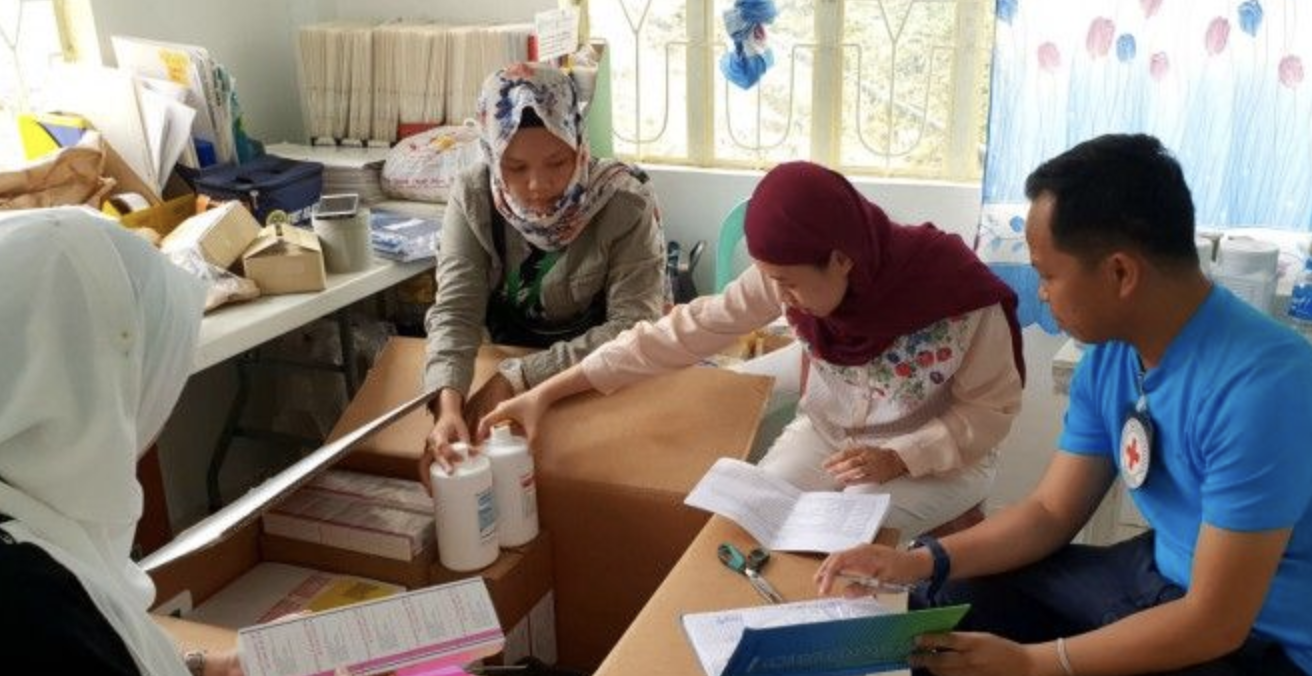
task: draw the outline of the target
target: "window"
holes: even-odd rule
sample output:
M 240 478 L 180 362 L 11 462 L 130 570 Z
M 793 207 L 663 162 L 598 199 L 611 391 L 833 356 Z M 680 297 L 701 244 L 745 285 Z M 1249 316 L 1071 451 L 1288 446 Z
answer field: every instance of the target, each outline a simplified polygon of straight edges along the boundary
M 993 24 L 993 3 L 989 0 L 775 0 L 780 14 L 767 30 L 776 62 L 755 88 L 745 91 L 727 82 L 718 69 L 719 59 L 731 46 L 721 18 L 733 0 L 586 0 L 591 35 L 609 42 L 615 152 L 631 159 L 707 166 L 764 168 L 788 159 L 809 158 L 848 173 L 974 181 L 981 177 Z
M 62 38 L 68 33 L 64 29 L 65 3 L 58 0 L 0 0 L 0 166 L 12 165 L 23 160 L 21 145 L 18 139 L 15 118 L 21 112 L 43 110 L 52 71 L 56 63 L 73 59 L 73 51 Z

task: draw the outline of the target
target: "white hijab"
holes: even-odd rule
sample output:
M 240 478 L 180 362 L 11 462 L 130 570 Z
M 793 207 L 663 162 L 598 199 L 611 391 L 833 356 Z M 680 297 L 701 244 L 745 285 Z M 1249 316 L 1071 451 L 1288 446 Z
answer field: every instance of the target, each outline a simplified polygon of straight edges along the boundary
M 0 394 L 0 511 L 14 519 L 1 527 L 19 541 L 37 545 L 76 576 L 102 614 L 119 634 L 143 675 L 188 674 L 172 642 L 146 614 L 156 592 L 150 579 L 128 556 L 142 504 L 142 490 L 135 478 L 135 462 L 161 429 L 188 376 L 203 309 L 204 284 L 175 266 L 141 239 L 87 208 L 60 208 L 0 215 Z

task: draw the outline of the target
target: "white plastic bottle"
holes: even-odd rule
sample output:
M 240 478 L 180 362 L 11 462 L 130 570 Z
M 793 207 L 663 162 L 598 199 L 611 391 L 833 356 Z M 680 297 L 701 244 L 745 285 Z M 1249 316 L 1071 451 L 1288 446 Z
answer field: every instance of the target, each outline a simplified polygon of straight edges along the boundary
M 498 518 L 491 465 L 487 458 L 481 455 L 470 456 L 468 444 L 457 443 L 452 446 L 462 458 L 450 475 L 435 464 L 429 469 L 435 503 L 436 531 L 440 562 L 445 567 L 458 573 L 481 569 L 493 563 L 499 554 L 498 529 Z
M 1305 259 L 1303 268 L 1295 280 L 1288 308 L 1288 314 L 1294 327 L 1306 336 L 1312 337 L 1312 252 Z
M 490 437 L 483 446 L 483 451 L 492 464 L 493 483 L 499 517 L 498 534 L 501 547 L 513 547 L 527 543 L 537 536 L 539 530 L 533 457 L 524 438 L 514 435 L 508 423 L 493 427 Z

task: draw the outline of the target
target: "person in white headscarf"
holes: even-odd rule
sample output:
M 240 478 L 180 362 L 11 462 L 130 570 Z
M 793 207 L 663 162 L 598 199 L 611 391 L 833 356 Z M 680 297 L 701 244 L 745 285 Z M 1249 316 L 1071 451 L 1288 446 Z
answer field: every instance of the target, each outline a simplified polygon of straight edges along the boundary
M 63 208 L 0 215 L 0 433 L 0 628 L 6 672 L 187 675 L 190 670 L 172 642 L 147 614 L 156 593 L 151 580 L 128 556 L 143 503 L 142 488 L 134 476 L 137 459 L 161 430 L 186 381 L 199 330 L 204 299 L 203 284 L 166 260 L 143 240 L 87 209 Z M 235 654 L 209 656 L 203 674 L 240 674 Z
M 475 113 L 485 160 L 462 175 L 452 191 L 444 219 L 436 273 L 437 297 L 425 320 L 428 335 L 424 382 L 426 390 L 442 392 L 432 405 L 436 423 L 426 442 L 425 458 L 445 464 L 454 459 L 450 443 L 470 440 L 468 421 L 475 421 L 498 403 L 561 372 L 636 322 L 656 320 L 663 312 L 666 298 L 664 242 L 656 198 L 643 171 L 622 162 L 592 158 L 586 140 L 578 88 L 568 74 L 552 67 L 521 63 L 493 73 L 484 83 Z M 542 350 L 523 358 L 504 360 L 498 373 L 470 399 L 475 357 L 485 332 L 492 342 Z

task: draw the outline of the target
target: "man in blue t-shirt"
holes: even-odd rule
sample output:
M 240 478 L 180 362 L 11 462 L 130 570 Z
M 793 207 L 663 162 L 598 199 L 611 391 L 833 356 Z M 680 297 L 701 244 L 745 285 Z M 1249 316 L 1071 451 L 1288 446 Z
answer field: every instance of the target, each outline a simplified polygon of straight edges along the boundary
M 920 637 L 926 652 L 911 661 L 937 674 L 984 676 L 1135 674 L 1306 676 L 1312 673 L 1312 437 L 1312 345 L 1208 280 L 1198 268 L 1191 197 L 1179 165 L 1154 137 L 1110 134 L 1081 144 L 1038 167 L 1025 184 L 1031 206 L 1025 230 L 1042 297 L 1068 334 L 1090 345 L 1075 373 L 1060 448 L 1031 496 L 975 527 L 907 552 L 871 545 L 832 555 L 816 575 L 823 592 L 842 571 L 893 581 L 929 580 L 912 594 L 912 607 L 971 603 L 958 633 Z M 1153 531 L 1108 547 L 1069 545 L 1115 481 L 1123 481 Z

